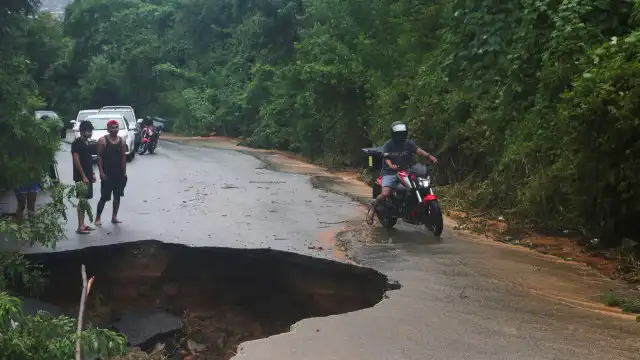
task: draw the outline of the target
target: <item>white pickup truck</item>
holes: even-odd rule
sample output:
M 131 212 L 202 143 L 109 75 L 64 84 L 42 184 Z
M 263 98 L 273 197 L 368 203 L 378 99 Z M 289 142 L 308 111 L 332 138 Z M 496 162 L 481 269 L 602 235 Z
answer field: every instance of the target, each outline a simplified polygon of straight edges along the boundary
M 56 112 L 48 110 L 37 110 L 39 111 L 35 111 L 35 117 L 40 120 L 46 119 L 48 121 L 57 121 L 60 129 L 60 135 L 63 140 L 66 136 L 66 127 L 61 119 Z

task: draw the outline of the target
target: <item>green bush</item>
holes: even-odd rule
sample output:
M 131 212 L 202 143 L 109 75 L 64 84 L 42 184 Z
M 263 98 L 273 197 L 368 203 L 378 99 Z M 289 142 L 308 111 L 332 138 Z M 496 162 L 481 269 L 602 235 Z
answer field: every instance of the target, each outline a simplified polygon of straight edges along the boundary
M 0 349 L 4 358 L 11 359 L 56 360 L 67 360 L 75 358 L 76 346 L 76 320 L 64 316 L 54 317 L 46 313 L 42 312 L 34 316 L 25 316 L 21 311 L 19 299 L 9 296 L 5 293 L 0 292 Z M 83 359 L 90 360 L 107 359 L 127 353 L 126 338 L 110 331 L 90 327 L 81 333 L 81 348 Z

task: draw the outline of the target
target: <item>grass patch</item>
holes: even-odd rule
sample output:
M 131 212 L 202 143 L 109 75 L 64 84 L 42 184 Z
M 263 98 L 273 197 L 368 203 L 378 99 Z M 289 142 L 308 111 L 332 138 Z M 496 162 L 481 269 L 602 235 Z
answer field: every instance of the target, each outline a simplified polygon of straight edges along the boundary
M 615 307 L 620 307 L 624 312 L 629 313 L 640 313 L 640 297 L 636 296 L 626 296 L 618 294 L 610 290 L 608 293 L 602 295 L 601 300 L 602 303 L 608 306 Z M 640 315 L 636 320 L 640 321 Z
M 618 250 L 617 258 L 617 270 L 623 280 L 632 283 L 636 283 L 640 282 L 640 261 L 637 254 L 638 250 L 636 249 L 627 249 L 623 248 Z

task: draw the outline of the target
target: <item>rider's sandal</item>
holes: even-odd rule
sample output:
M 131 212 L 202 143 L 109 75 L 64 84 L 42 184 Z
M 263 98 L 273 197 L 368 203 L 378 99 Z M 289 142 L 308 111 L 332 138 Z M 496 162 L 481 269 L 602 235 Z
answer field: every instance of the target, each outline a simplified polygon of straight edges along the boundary
M 374 213 L 375 209 L 373 201 L 367 212 L 366 219 L 366 223 L 369 225 L 373 225 L 374 221 Z

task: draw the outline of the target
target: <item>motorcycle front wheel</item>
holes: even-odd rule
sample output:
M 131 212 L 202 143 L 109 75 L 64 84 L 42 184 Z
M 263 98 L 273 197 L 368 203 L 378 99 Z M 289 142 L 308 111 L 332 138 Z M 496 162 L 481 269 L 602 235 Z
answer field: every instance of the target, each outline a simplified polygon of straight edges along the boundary
M 434 235 L 439 237 L 443 231 L 443 218 L 440 207 L 437 201 L 431 201 L 428 206 L 428 211 L 426 225 L 427 229 L 431 231 Z
M 382 211 L 376 210 L 376 215 L 381 225 L 385 228 L 389 229 L 393 228 L 396 224 L 398 219 L 397 217 L 392 215 L 392 212 L 389 204 L 385 204 L 385 206 L 383 210 Z
M 138 150 L 138 154 L 140 155 L 144 155 L 147 150 L 148 144 L 146 143 L 142 143 L 144 144 L 141 144 Z

